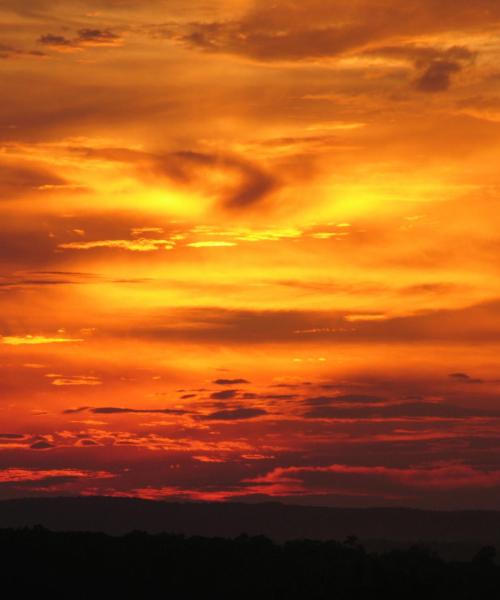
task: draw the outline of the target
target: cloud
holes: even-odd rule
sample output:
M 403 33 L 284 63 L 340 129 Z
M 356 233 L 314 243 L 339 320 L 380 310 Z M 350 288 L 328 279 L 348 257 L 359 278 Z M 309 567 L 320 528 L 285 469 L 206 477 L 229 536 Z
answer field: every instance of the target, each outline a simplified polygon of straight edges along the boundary
M 477 53 L 466 46 L 460 45 L 456 45 L 445 48 L 434 46 L 428 46 L 413 44 L 406 44 L 402 45 L 378 46 L 368 49 L 363 52 L 363 56 L 377 56 L 386 58 L 406 60 L 412 63 L 417 67 L 426 67 L 434 61 L 472 62 L 477 58 Z
M 371 506 L 374 500 L 384 504 L 434 507 L 452 502 L 456 506 L 452 499 L 458 491 L 469 500 L 496 494 L 500 488 L 500 470 L 493 468 L 481 468 L 463 463 L 450 461 L 405 467 L 391 467 L 375 464 L 347 464 L 343 463 L 320 465 L 287 465 L 274 467 L 269 471 L 229 483 L 226 479 L 220 486 L 193 484 L 175 485 L 161 486 L 133 490 L 136 495 L 154 498 L 171 497 L 200 500 L 228 500 L 242 497 L 263 499 L 271 497 L 296 502 L 300 497 L 302 502 L 325 505 L 342 502 L 354 503 L 358 506 Z M 424 493 L 427 502 L 421 502 Z
M 154 32 L 190 48 L 209 53 L 233 54 L 259 61 L 288 61 L 330 59 L 349 52 L 353 52 L 395 37 L 418 37 L 424 34 L 462 29 L 467 30 L 490 25 L 500 20 L 500 10 L 494 0 L 480 0 L 480 5 L 467 6 L 464 0 L 460 0 L 452 6 L 451 2 L 438 3 L 434 0 L 401 3 L 396 0 L 389 0 L 374 6 L 371 0 L 349 3 L 340 0 L 326 4 L 318 0 L 279 0 L 271 4 L 255 0 L 245 15 L 238 20 L 214 21 L 196 21 L 181 25 L 170 23 Z
M 39 44 L 46 46 L 54 50 L 65 51 L 73 49 L 82 49 L 88 47 L 114 47 L 123 44 L 123 38 L 119 35 L 107 29 L 93 29 L 85 28 L 79 30 L 74 38 L 68 38 L 64 36 L 50 33 L 42 35 L 38 40 Z
M 297 342 L 297 330 L 313 330 L 318 332 L 305 339 L 318 344 L 336 342 L 376 342 L 393 343 L 398 342 L 449 341 L 467 343 L 474 341 L 495 341 L 500 334 L 500 302 L 496 300 L 462 308 L 429 310 L 406 316 L 389 317 L 383 320 L 357 322 L 351 326 L 346 326 L 345 312 L 339 311 L 311 310 L 251 310 L 225 309 L 214 307 L 172 310 L 167 318 L 160 313 L 155 316 L 155 328 L 138 327 L 137 334 L 153 339 L 180 339 L 196 341 L 234 343 L 274 343 Z M 172 324 L 173 313 L 179 322 L 189 323 L 189 327 Z M 128 326 L 127 335 L 131 332 Z
M 183 183 L 195 182 L 199 179 L 218 172 L 226 176 L 227 184 L 222 183 L 222 203 L 225 208 L 232 209 L 241 209 L 252 205 L 262 200 L 278 187 L 278 182 L 275 176 L 267 172 L 256 164 L 245 158 L 231 154 L 212 154 L 189 151 L 181 151 L 157 158 L 157 168 L 166 175 L 178 182 Z M 221 189 L 220 182 L 217 187 Z
M 0 288 L 11 289 L 19 289 L 40 286 L 53 286 L 74 284 L 76 281 L 69 279 L 14 279 L 10 281 L 0 282 Z
M 92 439 L 82 439 L 78 441 L 78 445 L 80 446 L 87 447 L 92 447 L 99 446 L 99 443 Z
M 306 412 L 303 416 L 308 419 L 357 419 L 361 420 L 380 419 L 406 419 L 410 418 L 455 419 L 467 419 L 473 417 L 500 417 L 500 411 L 469 408 L 447 404 L 421 401 L 417 402 L 399 403 L 380 406 L 366 406 L 354 407 L 319 405 Z
M 77 3 L 64 6 L 64 8 L 75 9 L 77 17 L 82 17 L 85 13 L 87 18 L 99 16 L 102 11 L 116 11 L 116 14 L 122 14 L 122 10 L 127 16 L 133 8 L 137 8 L 138 5 L 136 0 L 79 0 Z M 17 0 L 2 0 L 2 7 L 15 13 L 25 17 L 52 18 L 61 9 L 60 0 L 25 0 L 21 3 Z M 165 10 L 165 6 L 180 10 L 183 15 L 184 2 L 180 0 L 141 0 L 140 5 L 145 7 L 149 10 L 160 9 Z M 65 10 L 63 14 L 67 14 Z
M 130 409 L 126 408 L 106 407 L 99 407 L 91 409 L 89 411 L 95 414 L 158 414 L 177 415 L 181 415 L 188 414 L 188 411 L 173 409 Z
M 469 375 L 460 372 L 456 372 L 449 375 L 450 378 L 461 380 L 468 380 L 470 379 Z
M 76 414 L 84 412 L 90 412 L 94 414 L 104 414 L 108 415 L 121 414 L 155 414 L 178 415 L 182 415 L 189 414 L 188 411 L 175 409 L 138 409 L 118 407 L 81 407 L 76 409 L 68 409 L 62 412 L 65 414 Z
M 279 467 L 263 476 L 245 480 L 249 483 L 258 484 L 260 492 L 266 492 L 272 495 L 301 494 L 327 494 L 343 492 L 347 494 L 372 494 L 376 492 L 382 496 L 404 497 L 414 490 L 425 490 L 429 491 L 452 490 L 471 488 L 492 488 L 500 485 L 500 470 L 480 470 L 464 464 L 440 464 L 427 467 L 395 468 L 380 466 L 354 466 L 338 464 L 327 466 Z
M 157 154 L 123 148 L 96 148 L 74 147 L 73 151 L 90 159 L 97 159 L 127 163 L 135 166 L 138 173 L 148 179 L 153 175 L 169 179 L 177 184 L 201 189 L 219 197 L 222 207 L 230 210 L 248 208 L 262 201 L 280 186 L 278 177 L 250 159 L 234 153 L 224 152 L 213 153 L 188 150 L 161 154 Z
M 463 382 L 465 383 L 478 384 L 482 383 L 484 382 L 480 379 L 470 377 L 468 374 L 460 372 L 455 372 L 457 373 L 450 373 L 449 377 L 457 381 Z
M 208 248 L 229 247 L 233 247 L 237 245 L 235 242 L 219 241 L 203 241 L 199 242 L 187 243 L 187 247 L 200 248 Z
M 81 407 L 73 409 L 67 409 L 63 411 L 63 414 L 77 414 L 90 410 L 91 407 L 90 407 L 84 406 L 86 407 Z
M 299 238 L 302 234 L 300 230 L 280 229 L 267 229 L 231 228 L 223 229 L 211 226 L 201 226 L 187 229 L 181 233 L 172 231 L 171 237 L 160 239 L 141 237 L 134 237 L 130 239 L 102 239 L 86 241 L 82 240 L 58 243 L 57 248 L 65 250 L 79 250 L 114 249 L 125 250 L 137 252 L 151 252 L 185 247 L 192 248 L 222 248 L 235 247 L 241 242 L 273 241 L 275 242 L 285 238 Z M 83 237 L 86 231 L 76 229 L 70 232 Z M 151 227 L 132 230 L 132 236 L 138 231 L 152 231 Z M 125 282 L 133 281 L 144 282 L 145 279 L 124 279 Z M 199 237 L 205 238 L 218 235 L 218 239 L 206 239 L 198 240 Z M 193 238 L 198 241 L 187 241 L 187 238 Z M 225 239 L 221 240 L 222 235 Z
M 13 345 L 11 346 L 30 345 L 53 344 L 64 343 L 77 343 L 84 342 L 84 339 L 76 338 L 54 337 L 48 337 L 37 335 L 28 335 L 24 336 L 4 336 L 0 337 L 0 344 Z
M 55 445 L 50 443 L 46 441 L 41 440 L 41 441 L 34 442 L 34 443 L 30 445 L 30 448 L 36 450 L 46 450 L 50 449 L 55 448 Z
M 78 30 L 78 35 L 76 39 L 78 44 L 84 46 L 115 46 L 121 44 L 122 40 L 121 36 L 107 29 L 92 29 L 86 28 Z
M 236 379 L 218 379 L 212 382 L 213 383 L 217 385 L 234 385 L 247 384 L 251 383 L 249 381 L 245 379 L 238 378 Z
M 92 376 L 80 376 L 66 377 L 54 376 L 56 377 L 51 377 L 52 381 L 51 382 L 52 385 L 60 387 L 71 386 L 97 386 L 102 385 L 102 381 L 98 377 Z
M 234 421 L 252 419 L 269 414 L 266 410 L 254 408 L 239 408 L 235 409 L 218 411 L 205 415 L 201 415 L 196 418 L 202 420 L 225 421 Z
M 36 469 L 10 468 L 8 469 L 0 469 L 0 484 L 4 485 L 9 484 L 15 484 L 23 482 L 43 482 L 51 484 L 55 482 L 66 482 L 81 479 L 105 479 L 114 477 L 114 474 L 104 471 L 92 471 L 73 469 Z
M 59 35 L 49 34 L 45 34 L 40 37 L 38 41 L 40 44 L 52 47 L 73 47 L 73 42 L 63 36 Z
M 86 242 L 76 242 L 62 243 L 57 246 L 61 249 L 78 250 L 89 250 L 105 248 L 125 250 L 137 252 L 148 252 L 161 250 L 172 250 L 175 246 L 175 242 L 170 240 L 160 239 L 139 238 L 131 240 L 98 240 Z
M 192 23 L 182 31 L 178 32 L 166 29 L 164 34 L 188 47 L 211 53 L 237 54 L 261 61 L 298 60 L 333 57 L 351 48 L 369 41 L 373 36 L 371 28 L 362 24 L 345 29 L 340 26 L 329 26 L 306 29 L 289 29 L 285 31 L 272 30 L 264 25 L 233 21 L 233 22 Z
M 315 406 L 322 406 L 340 403 L 353 404 L 379 404 L 384 402 L 384 398 L 378 396 L 349 394 L 344 395 L 330 396 L 322 396 L 305 399 L 305 404 Z
M 6 59 L 28 57 L 44 57 L 45 53 L 38 51 L 26 51 L 16 47 L 6 44 L 0 43 L 0 59 Z
M 372 55 L 405 60 L 412 62 L 414 66 L 420 73 L 415 83 L 416 88 L 423 92 L 440 92 L 450 88 L 452 76 L 460 72 L 465 66 L 473 63 L 478 54 L 465 46 L 452 46 L 445 49 L 428 46 L 410 45 L 390 46 L 369 49 L 364 54 L 368 56 Z
M 145 327 L 140 329 L 140 334 L 155 339 L 175 339 L 179 336 L 185 339 L 239 343 L 243 341 L 261 343 L 271 340 L 276 342 L 285 341 L 291 341 L 296 342 L 297 335 L 293 333 L 298 329 L 309 329 L 326 323 L 331 324 L 337 322 L 340 328 L 345 327 L 341 314 L 317 312 L 277 310 L 273 311 L 234 310 L 215 307 L 176 310 L 176 322 L 189 323 L 189 327 L 178 328 L 170 318 L 168 321 L 159 314 L 156 319 L 157 325 L 149 330 Z
M 216 392 L 212 393 L 210 396 L 211 399 L 223 400 L 230 399 L 237 397 L 239 390 L 222 390 L 224 391 Z
M 426 69 L 416 83 L 417 89 L 424 92 L 437 92 L 447 90 L 450 86 L 452 76 L 460 71 L 462 67 L 459 63 L 447 61 L 433 61 Z
M 16 165 L 9 162 L 0 162 L 0 200 L 9 200 L 24 195 L 43 193 L 45 189 L 59 188 L 64 189 L 68 182 L 61 177 L 47 169 L 34 165 L 29 165 L 23 166 L 19 164 Z

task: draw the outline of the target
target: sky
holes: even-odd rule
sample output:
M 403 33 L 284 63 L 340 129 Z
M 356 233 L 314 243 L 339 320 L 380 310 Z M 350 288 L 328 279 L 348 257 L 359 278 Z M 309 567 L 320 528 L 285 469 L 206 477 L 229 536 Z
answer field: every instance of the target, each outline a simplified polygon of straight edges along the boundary
M 267 501 L 333 506 L 407 506 L 443 509 L 500 507 L 500 173 L 500 3 L 496 0 L 119 0 L 0 0 L 0 498 L 54 495 L 112 495 L 168 500 Z

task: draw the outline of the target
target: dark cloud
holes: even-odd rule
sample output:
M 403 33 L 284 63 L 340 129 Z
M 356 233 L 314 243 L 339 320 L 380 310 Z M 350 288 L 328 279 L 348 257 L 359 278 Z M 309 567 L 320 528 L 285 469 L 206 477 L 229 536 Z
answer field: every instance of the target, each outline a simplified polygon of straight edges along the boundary
M 234 21 L 234 22 L 191 23 L 181 34 L 166 30 L 165 34 L 190 47 L 213 53 L 239 54 L 263 61 L 292 60 L 332 57 L 355 46 L 368 42 L 374 36 L 371 27 L 363 24 L 346 28 L 335 26 L 282 31 L 268 29 L 265 25 Z
M 0 439 L 11 440 L 20 440 L 25 438 L 25 434 L 5 433 L 0 433 Z
M 36 450 L 43 450 L 50 449 L 55 447 L 54 445 L 46 441 L 38 441 L 31 444 L 30 448 Z
M 474 61 L 477 56 L 476 52 L 465 46 L 460 46 L 456 45 L 447 48 L 443 48 L 431 46 L 424 46 L 413 44 L 407 44 L 405 45 L 383 46 L 372 48 L 363 52 L 364 56 L 376 56 L 406 60 L 414 64 L 416 67 L 423 68 L 436 61 L 444 61 L 469 63 Z
M 137 409 L 117 407 L 83 407 L 75 409 L 68 409 L 62 412 L 65 414 L 72 414 L 84 412 L 90 412 L 94 414 L 104 414 L 108 415 L 117 414 L 162 414 L 181 415 L 188 414 L 188 411 L 173 409 Z
M 250 382 L 245 379 L 218 379 L 213 382 L 214 384 L 226 386 L 224 385 L 234 385 L 245 384 L 249 384 Z
M 25 166 L 25 167 L 7 163 L 0 163 L 0 200 L 8 200 L 24 194 L 36 193 L 41 194 L 46 189 L 51 188 L 64 187 L 68 182 L 56 174 L 38 166 Z
M 166 174 L 178 181 L 190 182 L 203 175 L 203 169 L 218 170 L 234 173 L 238 176 L 239 182 L 233 187 L 222 193 L 222 200 L 225 208 L 244 208 L 262 200 L 274 190 L 279 185 L 276 177 L 265 171 L 257 165 L 246 159 L 235 155 L 213 155 L 197 152 L 185 151 L 172 154 L 162 159 L 159 164 Z
M 377 396 L 365 395 L 345 394 L 347 395 L 329 396 L 322 396 L 310 398 L 305 400 L 305 404 L 315 406 L 322 406 L 340 403 L 367 404 L 378 404 L 384 402 L 384 398 Z
M 458 73 L 462 68 L 460 64 L 456 62 L 446 61 L 433 61 L 425 70 L 423 74 L 419 78 L 416 83 L 417 89 L 424 92 L 437 92 L 447 90 L 450 86 L 452 75 Z
M 164 11 L 173 10 L 182 14 L 186 11 L 185 1 L 181 0 L 143 0 L 139 3 L 135 0 L 80 0 L 73 5 L 79 17 L 84 9 L 88 11 L 111 10 L 119 12 L 125 11 L 129 14 L 131 10 L 140 6 L 152 10 L 160 8 Z M 24 0 L 20 2 L 17 0 L 2 0 L 2 8 L 23 16 L 32 17 L 42 17 L 55 19 L 61 8 L 60 0 Z M 68 3 L 68 7 L 73 6 Z M 192 10 L 192 6 L 188 7 Z
M 155 35 L 161 34 L 188 47 L 211 53 L 234 54 L 261 61 L 291 61 L 330 58 L 399 36 L 411 37 L 434 32 L 480 27 L 500 21 L 500 10 L 495 0 L 480 0 L 479 5 L 468 5 L 462 0 L 455 3 L 432 0 L 414 1 L 402 3 L 394 0 L 374 4 L 369 0 L 352 3 L 340 1 L 325 3 L 318 0 L 279 0 L 270 4 L 260 0 L 256 0 L 248 11 L 241 19 L 232 21 L 192 22 L 182 26 L 172 23 L 154 31 Z
M 90 409 L 92 408 L 84 406 L 86 407 L 81 407 L 73 409 L 67 409 L 63 411 L 63 414 L 78 414 L 84 412 L 88 410 L 92 410 Z
M 299 387 L 312 385 L 312 382 L 304 381 L 300 382 L 294 383 L 284 383 L 272 384 L 268 387 L 277 388 L 288 388 L 293 389 Z M 325 386 L 321 386 L 319 387 L 323 387 Z
M 318 312 L 296 311 L 272 311 L 228 310 L 217 308 L 202 308 L 200 309 L 173 311 L 168 319 L 161 315 L 157 316 L 155 327 L 148 330 L 141 328 L 137 334 L 159 339 L 165 339 L 181 337 L 187 339 L 225 342 L 265 342 L 272 340 L 276 342 L 291 341 L 296 342 L 298 338 L 294 331 L 301 329 L 325 328 L 325 322 L 331 327 L 338 324 L 339 329 L 345 325 L 341 314 Z M 167 322 L 172 322 L 172 317 L 176 320 L 190 323 L 190 327 L 180 330 L 169 326 Z M 336 337 L 334 333 L 328 336 L 329 340 Z M 321 335 L 313 339 L 321 339 Z M 178 317 L 173 316 L 178 312 Z
M 47 476 L 41 479 L 10 481 L 0 481 L 0 486 L 4 489 L 9 487 L 23 489 L 32 489 L 37 491 L 44 488 L 50 488 L 54 486 L 77 482 L 82 477 L 69 475 L 54 475 L 52 476 Z
M 0 58 L 2 59 L 6 59 L 10 57 L 14 52 L 15 54 L 15 49 L 8 45 L 2 44 L 0 44 Z
M 268 414 L 266 410 L 254 408 L 236 408 L 238 409 L 216 411 L 207 415 L 197 417 L 202 420 L 227 421 L 234 421 L 251 419 Z
M 99 276 L 90 273 L 47 271 L 32 271 L 24 274 L 26 277 L 12 276 L 7 281 L 0 281 L 0 288 L 15 289 L 19 289 L 30 288 L 40 286 L 47 286 L 76 285 L 90 284 L 102 280 Z
M 500 107 L 500 97 L 496 95 L 486 95 L 476 94 L 478 95 L 470 96 L 465 98 L 457 99 L 457 106 L 462 108 L 470 109 L 468 108 L 476 109 L 487 112 L 490 111 L 497 111 Z M 496 78 L 498 80 L 498 74 Z
M 105 407 L 91 408 L 90 412 L 97 414 L 163 414 L 182 415 L 187 414 L 187 411 L 182 410 L 170 409 L 131 409 L 127 408 Z
M 470 383 L 477 384 L 482 383 L 484 382 L 480 379 L 470 377 L 468 374 L 460 372 L 456 372 L 449 375 L 449 377 L 455 380 L 460 381 L 466 383 Z
M 72 47 L 74 43 L 70 39 L 63 37 L 65 36 L 51 34 L 47 34 L 41 36 L 38 41 L 39 44 L 55 47 L 59 46 L 64 47 Z
M 475 340 L 496 341 L 500 333 L 500 301 L 494 301 L 459 309 L 430 310 L 413 315 L 389 318 L 376 321 L 370 320 L 351 323 L 345 320 L 350 316 L 344 312 L 276 310 L 277 311 L 227 310 L 214 307 L 207 308 L 174 310 L 155 316 L 153 328 L 150 323 L 144 327 L 137 325 L 135 335 L 150 339 L 165 340 L 177 339 L 221 343 L 265 343 L 270 341 L 280 343 L 301 341 L 301 344 L 363 341 L 367 342 L 436 341 L 470 342 Z M 177 322 L 189 323 L 189 327 L 180 328 L 169 323 Z M 126 334 L 130 335 L 133 325 L 127 328 Z M 301 335 L 300 331 L 310 331 L 314 333 Z
M 338 491 L 344 494 L 346 490 L 353 494 L 372 494 L 376 489 L 381 498 L 397 500 L 414 498 L 424 490 L 429 496 L 437 498 L 447 492 L 458 489 L 475 491 L 479 488 L 498 490 L 500 485 L 500 471 L 490 468 L 481 469 L 467 464 L 455 464 L 451 462 L 424 466 L 399 468 L 378 466 L 363 466 L 340 464 L 324 466 L 303 466 L 279 467 L 264 476 L 246 480 L 271 489 L 275 486 L 282 492 L 288 485 L 291 491 L 300 489 L 307 493 L 314 490 L 323 494 Z
M 45 280 L 41 279 L 21 279 L 17 280 L 0 282 L 0 288 L 7 288 L 11 289 L 16 288 L 22 288 L 36 286 L 63 285 L 68 285 L 76 282 L 69 279 L 65 280 L 49 279 Z
M 125 82 L 121 85 L 113 85 L 112 77 L 105 85 L 91 79 L 63 77 L 57 70 L 44 72 L 40 69 L 33 69 L 29 72 L 11 71 L 5 73 L 2 78 L 2 101 L 0 105 L 0 141 L 26 141 L 33 142 L 61 140 L 68 135 L 72 135 L 82 131 L 95 131 L 102 127 L 109 130 L 123 124 L 129 124 L 133 121 L 144 123 L 145 115 L 149 117 L 170 114 L 178 101 L 173 97 L 169 99 L 159 94 L 155 85 L 148 87 L 148 93 L 131 81 Z M 30 97 L 37 97 L 37 103 L 30 102 L 25 96 L 26 85 L 30 90 Z
M 222 390 L 224 391 L 216 392 L 212 393 L 210 396 L 211 399 L 222 400 L 231 399 L 237 397 L 239 390 Z
M 373 48 L 364 52 L 365 55 L 370 55 L 401 59 L 411 62 L 420 74 L 415 83 L 418 90 L 425 92 L 434 92 L 445 91 L 450 87 L 452 76 L 462 70 L 464 66 L 473 63 L 478 54 L 465 46 L 453 46 L 445 49 L 429 46 L 407 45 Z
M 90 42 L 97 45 L 102 44 L 107 44 L 115 42 L 121 39 L 120 36 L 109 30 L 93 29 L 82 29 L 78 31 L 77 43 L 81 43 Z
M 49 33 L 41 36 L 38 40 L 39 44 L 55 49 L 76 49 L 88 46 L 106 46 L 115 45 L 121 41 L 121 37 L 117 34 L 107 29 L 80 29 L 75 37 L 71 38 L 56 34 Z
M 460 372 L 456 372 L 449 375 L 450 378 L 461 380 L 468 380 L 470 379 L 469 375 Z
M 28 51 L 9 45 L 0 43 L 0 59 L 5 59 L 27 57 L 41 57 L 46 56 L 44 52 L 33 50 L 28 50 Z
M 220 197 L 222 205 L 229 209 L 245 208 L 261 201 L 278 188 L 280 183 L 277 177 L 246 157 L 225 153 L 212 154 L 187 150 L 162 155 L 121 148 L 105 148 L 97 150 L 91 148 L 75 147 L 73 151 L 87 158 L 128 163 L 136 167 L 138 174 L 146 178 L 153 176 L 165 177 L 181 185 L 207 188 L 207 176 L 216 173 L 228 174 L 236 182 L 225 185 L 217 184 L 213 192 Z
M 345 407 L 331 406 L 318 406 L 306 412 L 303 416 L 308 419 L 365 419 L 382 418 L 389 419 L 410 418 L 467 419 L 471 417 L 486 417 L 499 418 L 500 411 L 490 410 L 474 409 L 442 403 L 420 402 L 411 402 L 380 406 Z

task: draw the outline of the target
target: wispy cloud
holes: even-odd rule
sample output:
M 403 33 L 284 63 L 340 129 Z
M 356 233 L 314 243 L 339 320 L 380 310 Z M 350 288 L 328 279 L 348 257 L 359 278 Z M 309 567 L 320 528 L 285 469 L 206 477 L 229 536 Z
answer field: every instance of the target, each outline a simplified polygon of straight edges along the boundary
M 38 43 L 53 50 L 60 51 L 80 50 L 85 48 L 100 47 L 116 47 L 122 45 L 124 40 L 122 36 L 108 29 L 96 29 L 84 28 L 79 30 L 73 37 L 66 37 L 65 35 L 49 33 L 43 35 L 38 39 Z
M 24 336 L 6 336 L 0 337 L 0 343 L 7 345 L 17 346 L 28 345 L 55 344 L 62 343 L 78 343 L 86 341 L 82 338 L 51 337 L 39 335 L 28 335 Z

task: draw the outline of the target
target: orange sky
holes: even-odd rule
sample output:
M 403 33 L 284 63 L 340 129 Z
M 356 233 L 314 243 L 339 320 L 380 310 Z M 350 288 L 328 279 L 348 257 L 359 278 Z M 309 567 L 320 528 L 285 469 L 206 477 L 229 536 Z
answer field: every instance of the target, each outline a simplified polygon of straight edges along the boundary
M 0 0 L 0 10 L 0 498 L 50 494 L 110 494 L 172 499 L 255 500 L 271 498 L 295 503 L 333 505 L 401 505 L 444 508 L 500 508 L 500 252 L 499 169 L 500 131 L 500 5 L 498 0 L 278 0 L 272 3 L 254 0 Z

